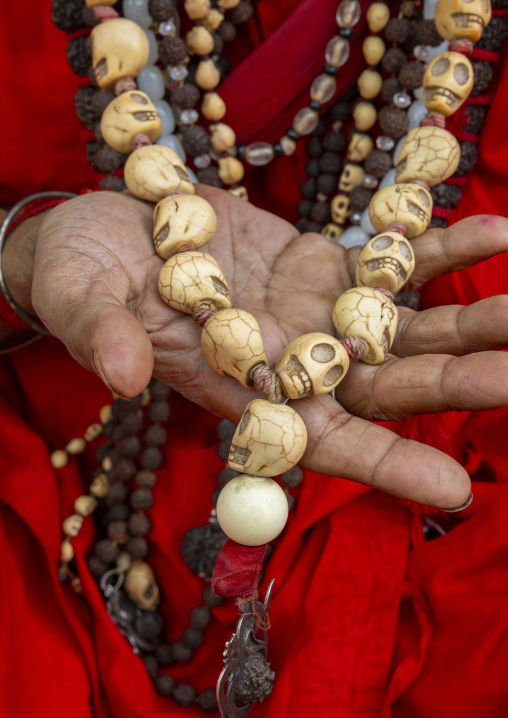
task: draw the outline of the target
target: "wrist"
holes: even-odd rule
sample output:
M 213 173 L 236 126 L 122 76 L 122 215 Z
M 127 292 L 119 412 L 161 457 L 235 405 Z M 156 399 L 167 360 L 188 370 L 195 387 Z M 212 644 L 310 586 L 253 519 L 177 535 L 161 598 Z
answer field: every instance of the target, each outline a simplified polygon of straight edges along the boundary
M 35 315 L 31 299 L 31 293 L 36 239 L 41 222 L 50 210 L 46 210 L 40 214 L 25 220 L 10 233 L 6 241 L 2 255 L 2 271 L 5 282 L 14 301 L 25 311 L 31 315 Z

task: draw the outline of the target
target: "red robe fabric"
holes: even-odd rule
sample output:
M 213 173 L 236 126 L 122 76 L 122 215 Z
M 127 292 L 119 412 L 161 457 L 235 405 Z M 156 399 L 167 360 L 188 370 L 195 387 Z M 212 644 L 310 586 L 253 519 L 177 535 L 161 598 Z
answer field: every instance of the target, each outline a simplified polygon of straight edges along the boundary
M 505 411 L 474 415 L 468 413 L 416 418 L 393 427 L 401 433 L 433 444 L 462 460 L 481 481 L 473 481 L 474 502 L 464 515 L 437 517 L 449 532 L 442 538 L 425 544 L 419 516 L 395 499 L 345 480 L 307 473 L 295 510 L 268 566 L 266 578 L 276 577 L 269 656 L 278 678 L 273 693 L 253 714 L 260 718 L 291 717 L 350 718 L 499 718 L 507 713 L 508 618 L 506 599 L 508 592 L 507 456 L 504 435 Z M 71 714 L 76 718 L 147 718 L 202 714 L 198 706 L 184 709 L 156 694 L 142 663 L 108 617 L 99 590 L 87 570 L 86 557 L 94 537 L 93 521 L 88 518 L 74 543 L 84 594 L 79 596 L 57 578 L 62 520 L 72 512 L 74 499 L 85 491 L 95 464 L 93 448 L 61 471 L 53 471 L 48 453 L 82 434 L 111 396 L 99 379 L 76 364 L 56 339 L 46 339 L 0 359 L 0 541 L 2 561 L 0 628 L 1 645 L 0 716 L 46 718 Z M 2 8 L 0 55 L 4 70 L 2 123 L 4 142 L 0 172 L 0 196 L 6 204 L 37 190 L 94 187 L 98 179 L 86 162 L 84 139 L 88 135 L 75 116 L 72 96 L 81 83 L 64 62 L 68 38 L 51 24 L 49 0 L 8 4 Z M 228 119 L 242 141 L 279 139 L 297 109 L 306 102 L 308 86 L 322 65 L 325 42 L 335 33 L 336 0 L 260 0 L 257 4 L 267 40 L 261 45 L 253 28 L 231 50 L 236 68 L 220 90 L 228 105 Z M 190 573 L 178 551 L 187 529 L 205 523 L 210 509 L 209 497 L 222 464 L 217 455 L 216 418 L 172 394 L 165 461 L 155 488 L 149 560 L 160 583 L 167 641 L 179 640 L 192 608 L 200 603 L 204 582 Z M 508 71 L 500 65 L 496 70 L 498 86 L 479 144 L 479 161 L 464 188 L 462 201 L 451 219 L 481 212 L 506 214 L 508 143 L 503 100 L 508 90 Z M 303 146 L 294 156 L 248 172 L 247 183 L 252 202 L 294 221 L 300 181 L 304 179 Z M 465 303 L 506 290 L 508 265 L 503 257 L 433 282 L 424 290 L 424 304 Z M 221 668 L 223 644 L 233 632 L 237 613 L 230 601 L 215 610 L 202 647 L 189 663 L 170 670 L 177 682 L 189 682 L 199 690 L 213 686 Z M 353 41 L 352 62 L 338 76 L 339 92 L 348 88 L 362 69 L 361 40 Z

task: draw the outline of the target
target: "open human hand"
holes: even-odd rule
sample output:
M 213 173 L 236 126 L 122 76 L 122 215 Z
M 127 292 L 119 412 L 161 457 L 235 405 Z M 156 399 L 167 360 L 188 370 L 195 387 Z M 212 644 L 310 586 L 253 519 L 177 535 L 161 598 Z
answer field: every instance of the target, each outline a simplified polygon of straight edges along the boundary
M 33 307 L 52 333 L 63 341 L 74 358 L 89 369 L 93 368 L 110 387 L 127 398 L 142 391 L 153 374 L 194 402 L 236 423 L 253 394 L 231 379 L 217 375 L 208 367 L 200 348 L 200 330 L 191 317 L 163 304 L 158 294 L 158 275 L 164 262 L 154 252 L 151 236 L 153 207 L 128 196 L 96 193 L 79 197 L 48 212 L 40 226 L 36 242 L 32 294 Z M 508 295 L 480 301 L 470 307 L 448 306 L 417 313 L 401 307 L 397 335 L 390 355 L 381 366 L 352 363 L 346 377 L 337 389 L 337 401 L 326 395 L 291 402 L 306 423 L 310 440 L 301 465 L 319 472 L 349 478 L 422 503 L 447 508 L 459 507 L 468 497 L 471 485 L 466 471 L 451 458 L 433 448 L 400 437 L 369 420 L 395 419 L 436 411 L 493 409 L 508 404 L 508 354 L 491 351 L 508 345 Z M 332 311 L 337 297 L 354 285 L 355 268 L 360 248 L 347 250 L 316 234 L 300 235 L 291 224 L 219 190 L 198 185 L 197 192 L 213 204 L 218 218 L 218 232 L 204 250 L 216 258 L 229 285 L 233 306 L 253 313 L 260 326 L 268 359 L 272 367 L 285 346 L 299 335 L 316 331 L 333 334 Z M 508 249 L 508 221 L 497 217 L 480 216 L 464 220 L 446 230 L 431 230 L 411 242 L 416 256 L 416 271 L 404 290 L 408 291 L 440 274 L 462 268 Z

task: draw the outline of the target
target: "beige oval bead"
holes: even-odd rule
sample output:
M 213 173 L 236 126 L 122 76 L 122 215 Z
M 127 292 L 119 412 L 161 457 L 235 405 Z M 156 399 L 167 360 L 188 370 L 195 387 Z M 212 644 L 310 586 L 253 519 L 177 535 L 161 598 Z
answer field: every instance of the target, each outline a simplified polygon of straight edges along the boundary
M 361 185 L 365 173 L 363 168 L 359 165 L 348 162 L 345 165 L 340 177 L 338 187 L 342 192 L 349 192 L 356 187 Z
M 458 166 L 460 159 L 460 147 L 456 138 L 448 131 L 439 127 L 420 127 L 410 130 L 400 152 L 396 170 L 396 183 L 409 182 L 416 180 L 424 182 L 431 187 L 445 180 L 453 175 Z
M 145 31 L 137 23 L 125 18 L 116 18 L 96 25 L 91 31 L 92 61 L 95 76 L 98 86 L 105 89 L 113 88 L 117 80 L 121 78 L 135 77 L 147 63 L 149 55 L 149 42 Z
M 365 59 L 368 65 L 374 66 L 381 62 L 386 49 L 385 44 L 380 36 L 369 36 L 364 41 L 362 47 L 362 51 Z
M 307 443 L 307 430 L 301 417 L 289 405 L 277 404 L 258 399 L 250 402 L 247 406 L 233 437 L 229 455 L 228 464 L 232 469 L 258 476 L 273 477 L 287 471 L 298 463 L 302 457 Z
M 329 394 L 342 380 L 345 376 L 349 367 L 349 357 L 346 350 L 337 339 L 324 333 L 314 332 L 302 336 L 296 339 L 287 346 L 278 360 L 275 369 L 279 376 L 287 396 L 291 399 L 296 399 L 313 395 Z
M 165 198 L 156 205 L 154 213 L 154 222 L 153 239 L 156 252 L 162 259 L 167 259 L 179 251 L 194 251 L 210 242 L 217 230 L 217 219 L 212 206 L 204 199 L 198 196 L 189 194 L 176 194 Z
M 288 137 L 285 134 L 279 141 L 285 156 L 289 156 L 293 155 L 296 150 L 296 143 Z
M 100 409 L 99 416 L 100 420 L 103 426 L 105 424 L 113 418 L 112 410 L 112 406 L 110 405 L 105 405 Z
M 201 88 L 205 90 L 210 90 L 215 88 L 220 82 L 220 72 L 212 59 L 201 60 L 198 66 L 195 77 L 196 84 Z
M 86 430 L 84 437 L 85 441 L 90 442 L 97 438 L 101 435 L 102 431 L 102 425 L 98 423 L 90 425 Z
M 184 164 L 178 155 L 168 147 L 161 145 L 149 145 L 138 148 L 130 155 L 125 165 L 124 176 L 128 189 L 139 198 L 153 202 L 157 202 L 173 192 L 179 190 L 185 193 L 194 194 L 195 191 Z
M 214 45 L 214 40 L 212 34 L 204 26 L 196 26 L 186 34 L 185 40 L 190 52 L 200 55 L 208 55 L 213 51 Z
M 344 228 L 332 222 L 329 223 L 322 229 L 321 234 L 331 241 L 336 242 L 344 231 Z
M 209 11 L 211 6 L 210 0 L 185 0 L 184 6 L 186 12 L 188 16 L 191 20 L 197 20 L 205 18 Z
M 123 93 L 116 97 L 104 110 L 101 121 L 101 132 L 105 142 L 111 147 L 119 152 L 128 153 L 132 151 L 132 141 L 137 134 L 146 134 L 153 143 L 158 139 L 161 133 L 162 126 L 157 110 L 147 95 L 140 91 L 136 90 Z
M 225 103 L 217 93 L 213 92 L 207 92 L 204 97 L 201 108 L 202 113 L 205 118 L 211 121 L 217 121 L 223 118 L 226 113 L 226 107 Z
M 363 162 L 374 147 L 373 141 L 369 135 L 354 132 L 351 137 L 348 147 L 347 155 L 348 159 L 354 162 Z
M 83 516 L 76 514 L 69 516 L 69 517 L 63 521 L 62 528 L 65 535 L 71 538 L 75 537 L 79 532 L 82 526 L 83 522 Z
M 217 311 L 231 308 L 231 300 L 228 287 L 223 274 L 218 264 L 212 256 L 201 252 L 182 252 L 172 257 L 164 264 L 159 276 L 159 292 L 163 301 L 169 306 L 180 311 L 191 314 L 201 305 L 208 305 Z
M 211 144 L 214 149 L 219 152 L 225 152 L 236 144 L 236 135 L 232 128 L 223 123 L 211 124 L 209 128 L 211 139 Z
M 395 304 L 383 293 L 368 287 L 348 289 L 336 302 L 333 313 L 333 322 L 337 330 L 342 337 L 352 335 L 362 340 L 367 350 L 361 361 L 365 363 L 376 365 L 382 363 L 393 342 L 396 333 L 398 313 Z
M 374 105 L 369 102 L 360 102 L 353 108 L 353 117 L 355 124 L 355 128 L 361 132 L 366 132 L 374 125 L 377 119 L 377 111 Z
M 137 607 L 146 610 L 155 610 L 160 600 L 160 593 L 152 570 L 146 562 L 139 560 L 134 560 L 125 577 L 124 584 L 125 590 Z
M 356 280 L 357 286 L 365 286 L 375 288 L 385 288 L 395 295 L 411 277 L 415 266 L 415 259 L 413 250 L 408 240 L 396 232 L 384 232 L 370 239 L 361 251 L 356 268 Z
M 69 458 L 66 452 L 62 450 L 56 450 L 50 454 L 50 459 L 52 464 L 55 469 L 59 469 L 64 467 L 67 465 Z
M 461 39 L 468 39 L 475 43 L 480 40 L 483 30 L 490 21 L 492 13 L 490 0 L 439 0 L 435 12 L 435 20 L 436 28 L 440 36 L 445 40 L 451 41 Z
M 246 187 L 242 186 L 237 186 L 239 187 L 234 187 L 228 190 L 229 193 L 243 200 L 248 202 L 249 200 L 248 193 Z
M 383 3 L 372 3 L 368 8 L 366 14 L 366 18 L 369 29 L 372 33 L 377 33 L 384 29 L 390 18 L 390 11 L 388 6 Z
M 109 490 L 109 483 L 108 479 L 106 475 L 101 473 L 96 476 L 93 480 L 90 486 L 90 493 L 94 496 L 98 498 L 103 498 L 108 494 Z
M 296 113 L 293 122 L 293 128 L 301 135 L 307 135 L 313 132 L 317 126 L 319 121 L 319 114 L 314 110 L 309 107 L 304 107 Z
M 474 81 L 474 74 L 472 65 L 468 58 L 461 53 L 451 51 L 440 54 L 430 62 L 424 74 L 423 83 L 424 102 L 428 110 L 438 112 L 447 117 L 453 114 L 470 95 Z
M 336 91 L 336 82 L 335 78 L 325 73 L 322 73 L 315 78 L 311 85 L 310 92 L 311 99 L 324 104 L 330 101 L 333 97 Z
M 85 450 L 86 446 L 86 440 L 83 438 L 75 438 L 70 441 L 66 447 L 65 451 L 69 454 L 74 455 L 80 454 Z
M 332 199 L 330 207 L 333 221 L 339 225 L 345 224 L 350 213 L 350 200 L 348 196 L 344 194 L 339 194 Z
M 219 176 L 223 183 L 227 185 L 241 182 L 244 176 L 244 168 L 241 162 L 237 159 L 233 157 L 219 158 L 219 166 L 218 168 Z
M 404 225 L 407 239 L 411 239 L 420 235 L 424 232 L 430 222 L 433 204 L 430 192 L 420 185 L 408 183 L 409 184 L 397 184 L 386 187 L 376 192 L 369 205 L 369 215 L 371 223 L 377 232 L 383 232 L 390 223 L 397 221 Z
M 360 96 L 366 99 L 373 99 L 380 93 L 383 81 L 381 76 L 376 70 L 367 69 L 362 72 L 357 81 Z
M 61 544 L 61 550 L 60 559 L 62 563 L 69 563 L 74 557 L 74 549 L 70 541 L 66 539 Z
M 218 9 L 212 8 L 207 14 L 203 21 L 203 25 L 212 33 L 216 31 L 223 21 L 225 16 Z
M 113 467 L 113 462 L 110 456 L 106 456 L 103 460 L 101 465 L 104 470 L 106 471 L 110 471 Z
M 257 365 L 266 365 L 267 361 L 261 335 L 257 321 L 251 314 L 243 310 L 230 308 L 219 312 L 209 319 L 202 328 L 201 341 L 201 346 L 203 354 L 210 367 L 218 374 L 235 378 L 246 388 L 253 388 L 252 371 Z
M 97 506 L 97 500 L 93 496 L 83 495 L 75 499 L 74 506 L 75 512 L 80 515 L 84 517 L 90 515 L 94 511 Z
M 115 562 L 117 568 L 119 572 L 123 573 L 128 571 L 132 564 L 133 560 L 129 554 L 125 551 L 121 551 L 118 555 Z

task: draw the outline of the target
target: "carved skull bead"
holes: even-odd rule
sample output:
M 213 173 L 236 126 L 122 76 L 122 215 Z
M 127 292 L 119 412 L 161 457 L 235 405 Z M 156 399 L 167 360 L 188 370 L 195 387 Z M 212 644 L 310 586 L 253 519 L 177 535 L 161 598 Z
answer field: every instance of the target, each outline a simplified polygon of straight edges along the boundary
M 125 577 L 124 586 L 127 593 L 138 608 L 152 611 L 156 609 L 160 599 L 160 593 L 152 570 L 146 562 L 139 560 L 135 560 L 132 564 Z
M 429 187 L 444 181 L 454 173 L 457 168 L 460 158 L 460 146 L 455 137 L 445 129 L 438 127 L 418 127 L 411 130 L 408 134 L 400 152 L 396 170 L 396 182 L 400 183 L 418 180 L 425 182 Z
M 147 63 L 150 49 L 147 34 L 137 23 L 125 18 L 117 18 L 96 25 L 91 32 L 92 54 L 92 62 L 97 83 L 103 89 L 113 88 L 118 78 L 135 77 Z
M 425 104 L 428 110 L 439 112 L 447 117 L 451 115 L 460 107 L 470 94 L 474 83 L 474 74 L 472 66 L 468 58 L 459 52 L 442 52 L 430 62 L 424 74 L 423 83 Z
M 335 196 L 332 200 L 331 205 L 331 211 L 332 217 L 335 223 L 339 225 L 345 224 L 349 215 L 350 211 L 350 200 L 348 196 L 344 194 L 340 194 Z
M 132 151 L 132 141 L 135 136 L 142 133 L 147 135 L 153 143 L 159 138 L 162 128 L 161 122 L 157 110 L 147 95 L 140 91 L 134 91 L 124 92 L 111 101 L 104 111 L 101 120 L 101 132 L 106 143 L 119 152 L 128 153 Z
M 128 188 L 138 198 L 154 202 L 158 202 L 173 192 L 179 191 L 193 195 L 195 191 L 184 164 L 178 155 L 168 147 L 161 145 L 148 145 L 139 148 L 132 152 L 125 165 L 124 177 Z
M 83 522 L 83 516 L 77 514 L 73 514 L 63 521 L 62 527 L 65 535 L 71 538 L 76 537 L 80 530 L 82 526 Z
M 246 187 L 242 186 L 237 186 L 239 187 L 234 187 L 228 190 L 230 194 L 231 194 L 245 201 L 249 201 L 248 193 Z
M 436 7 L 435 16 L 435 22 L 437 30 L 442 38 L 449 41 L 460 39 L 469 39 L 474 43 L 478 42 L 485 27 L 490 21 L 492 13 L 490 0 L 439 0 Z
M 391 185 L 376 192 L 369 205 L 369 216 L 372 224 L 377 232 L 382 232 L 392 222 L 399 221 L 405 226 L 407 238 L 411 239 L 418 236 L 424 232 L 430 221 L 432 209 L 432 199 L 429 191 L 417 184 L 405 183 Z
M 213 237 L 217 227 L 217 218 L 211 205 L 204 199 L 198 196 L 186 194 L 176 194 L 161 200 L 156 206 L 154 213 L 154 220 L 153 241 L 157 253 L 162 259 L 167 259 L 177 252 L 196 250 L 208 243 Z
M 385 232 L 372 238 L 363 248 L 359 257 L 356 270 L 356 282 L 359 287 L 383 288 L 388 290 L 395 295 L 409 279 L 414 270 L 415 264 L 414 252 L 410 244 L 402 235 L 395 232 Z
M 337 300 L 333 314 L 333 321 L 336 328 L 342 337 L 352 335 L 362 340 L 367 350 L 361 361 L 374 365 L 382 363 L 393 342 L 397 326 L 398 313 L 395 305 L 385 294 L 370 287 L 359 287 L 348 290 Z
M 347 153 L 347 158 L 354 162 L 363 162 L 366 158 L 373 148 L 373 141 L 369 135 L 356 132 L 352 134 Z
M 307 432 L 303 420 L 291 407 L 281 404 L 274 404 L 265 400 L 254 400 L 248 404 L 233 437 L 228 462 L 232 469 L 257 476 L 272 477 L 287 471 L 299 462 L 305 450 L 307 441 Z
M 364 174 L 364 170 L 361 166 L 351 163 L 346 163 L 339 180 L 339 190 L 346 192 L 350 192 L 354 188 L 362 184 Z
M 329 223 L 322 229 L 321 234 L 331 241 L 336 242 L 344 231 L 344 228 L 332 222 Z
M 296 399 L 308 396 L 324 394 L 331 392 L 345 376 L 349 366 L 349 357 L 345 349 L 340 342 L 333 337 L 323 333 L 315 332 L 298 337 L 285 348 L 276 365 L 275 370 L 279 376 L 287 396 L 291 399 Z
M 228 287 L 220 267 L 212 256 L 201 252 L 183 252 L 175 255 L 166 262 L 161 270 L 159 277 L 159 291 L 162 299 L 167 305 L 185 313 L 192 314 L 196 308 L 202 305 L 209 305 L 211 309 L 219 310 L 231 308 L 231 301 Z

